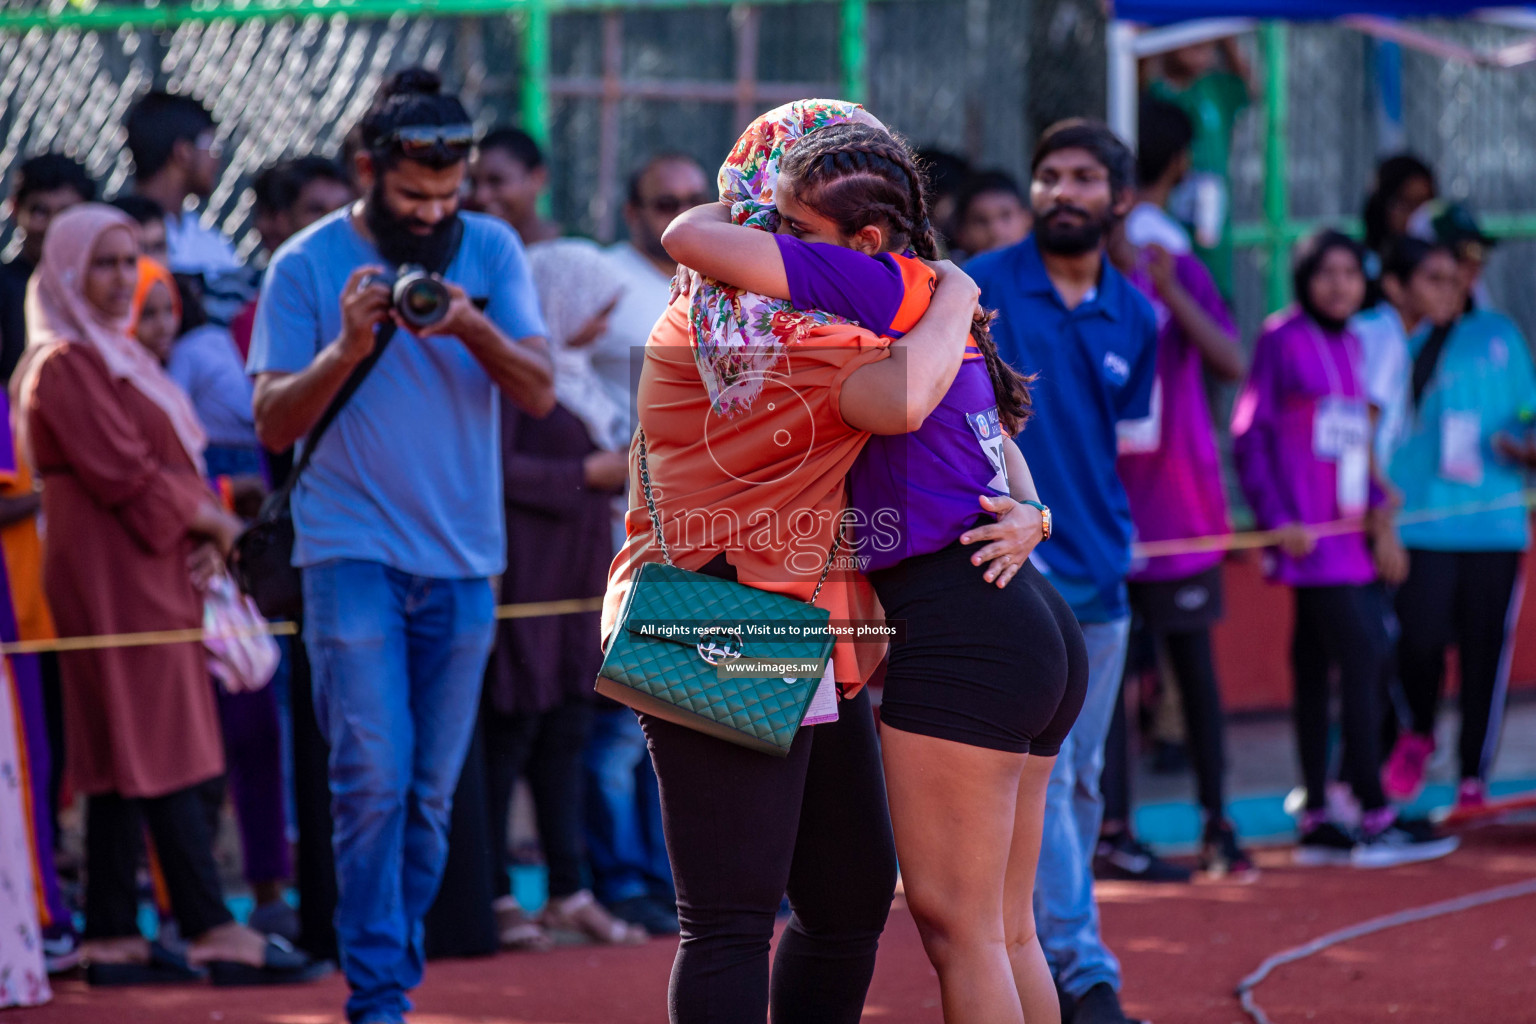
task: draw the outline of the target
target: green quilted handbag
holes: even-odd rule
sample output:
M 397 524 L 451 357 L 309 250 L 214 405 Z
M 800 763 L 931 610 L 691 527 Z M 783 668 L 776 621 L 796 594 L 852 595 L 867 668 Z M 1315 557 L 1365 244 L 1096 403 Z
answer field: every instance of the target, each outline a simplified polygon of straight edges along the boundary
M 646 563 L 637 572 L 613 630 L 596 685 L 598 692 L 642 712 L 764 753 L 786 756 L 820 682 L 820 677 L 788 678 L 719 677 L 716 666 L 733 659 L 826 659 L 833 648 L 829 611 L 814 606 L 843 539 L 840 529 L 810 603 L 674 566 L 650 489 L 644 434 L 640 433 L 639 466 L 642 486 L 665 563 Z

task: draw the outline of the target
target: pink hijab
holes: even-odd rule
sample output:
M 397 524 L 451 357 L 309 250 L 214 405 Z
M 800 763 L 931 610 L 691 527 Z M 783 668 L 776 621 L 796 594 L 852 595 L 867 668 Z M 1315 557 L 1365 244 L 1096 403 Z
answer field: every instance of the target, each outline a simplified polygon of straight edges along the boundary
M 131 312 L 120 318 L 109 318 L 84 298 L 83 285 L 93 252 L 101 237 L 111 229 L 122 228 L 137 233 L 137 224 L 125 213 L 105 204 L 87 203 L 66 210 L 50 222 L 39 264 L 28 284 L 25 303 L 28 345 L 16 374 L 15 408 L 17 433 L 28 459 L 32 459 L 25 410 L 36 386 L 43 355 L 64 344 L 88 345 L 100 354 L 113 378 L 128 381 L 167 415 L 192 463 L 202 472 L 206 435 L 187 394 L 169 377 L 150 352 L 129 335 Z

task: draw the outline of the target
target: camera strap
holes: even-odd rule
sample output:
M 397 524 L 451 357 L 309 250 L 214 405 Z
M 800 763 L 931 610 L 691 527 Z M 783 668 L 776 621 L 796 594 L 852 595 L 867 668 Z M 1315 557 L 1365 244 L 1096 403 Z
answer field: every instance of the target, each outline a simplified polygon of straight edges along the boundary
M 374 350 L 355 367 L 307 436 L 304 451 L 277 492 L 268 499 L 266 508 L 279 509 L 286 505 L 301 475 L 308 466 L 321 439 L 343 408 L 353 396 L 383 355 L 398 328 L 394 320 L 390 319 L 378 327 Z M 455 259 L 462 245 L 464 230 L 463 219 L 455 215 L 452 241 L 445 249 L 441 264 L 427 267 L 433 274 L 444 275 Z

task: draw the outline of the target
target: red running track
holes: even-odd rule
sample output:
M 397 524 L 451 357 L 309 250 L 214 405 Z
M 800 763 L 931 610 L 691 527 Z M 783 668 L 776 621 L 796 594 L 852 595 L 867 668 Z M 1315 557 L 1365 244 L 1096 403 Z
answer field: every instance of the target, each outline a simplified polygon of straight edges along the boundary
M 1100 890 L 1106 936 L 1124 964 L 1126 1008 L 1159 1024 L 1236 1024 L 1247 1021 L 1232 993 L 1238 981 L 1271 954 L 1368 918 L 1536 877 L 1536 826 L 1474 832 L 1463 849 L 1444 861 L 1380 871 L 1289 868 L 1285 850 L 1261 852 L 1262 876 L 1252 883 L 1199 883 L 1187 885 L 1102 884 Z M 1536 897 L 1529 896 L 1375 934 L 1280 969 L 1258 988 L 1255 996 L 1277 1024 L 1312 1021 L 1328 1024 L 1536 1024 Z M 657 940 L 640 949 L 565 948 L 545 955 L 528 954 L 430 964 L 411 1024 L 664 1024 L 667 980 L 674 943 Z M 0 1014 L 3 1024 L 342 1024 L 345 985 L 335 978 L 301 989 L 220 990 L 204 987 L 93 991 L 78 980 L 59 983 L 51 1006 Z M 912 920 L 898 898 L 882 948 L 864 1019 L 872 1024 L 940 1024 L 937 981 L 923 954 Z

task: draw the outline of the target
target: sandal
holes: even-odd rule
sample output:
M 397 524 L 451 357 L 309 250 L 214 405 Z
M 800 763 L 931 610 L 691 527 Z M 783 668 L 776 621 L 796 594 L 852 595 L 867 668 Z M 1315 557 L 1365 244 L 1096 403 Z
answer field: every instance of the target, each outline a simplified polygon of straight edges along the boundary
M 580 933 L 599 943 L 611 945 L 640 945 L 648 941 L 649 935 L 643 927 L 619 919 L 598 903 L 590 890 L 582 890 L 567 897 L 550 901 L 539 919 L 546 929 Z
M 149 961 L 143 962 L 86 962 L 86 982 L 93 987 L 113 987 L 185 983 L 205 980 L 207 972 L 189 962 L 185 956 L 156 941 L 150 943 Z
M 553 948 L 554 942 L 538 922 L 527 916 L 513 896 L 503 896 L 492 902 L 499 942 L 502 948 L 514 951 L 531 952 L 547 952 Z
M 329 960 L 316 961 L 278 937 L 268 937 L 261 967 L 236 961 L 216 960 L 206 962 L 212 985 L 223 987 L 244 986 L 258 986 L 305 983 L 323 978 L 334 971 L 334 964 Z

